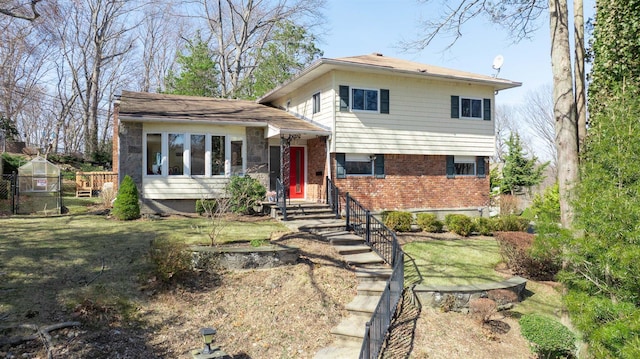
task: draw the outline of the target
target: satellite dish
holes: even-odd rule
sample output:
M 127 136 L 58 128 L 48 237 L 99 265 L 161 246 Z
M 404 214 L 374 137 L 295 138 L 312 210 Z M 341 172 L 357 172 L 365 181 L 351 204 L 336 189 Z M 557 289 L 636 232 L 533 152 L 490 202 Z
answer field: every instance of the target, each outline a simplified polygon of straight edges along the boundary
M 502 55 L 498 55 L 494 58 L 492 66 L 496 71 L 496 72 L 493 77 L 497 77 L 504 62 L 504 58 Z

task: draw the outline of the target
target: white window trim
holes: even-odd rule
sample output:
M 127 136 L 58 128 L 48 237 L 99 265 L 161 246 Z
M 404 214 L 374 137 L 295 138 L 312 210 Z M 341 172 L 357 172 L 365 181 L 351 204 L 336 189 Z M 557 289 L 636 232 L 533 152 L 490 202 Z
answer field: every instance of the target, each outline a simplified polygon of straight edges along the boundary
M 353 177 L 373 177 L 375 174 L 375 166 L 374 159 L 373 155 L 367 154 L 363 154 L 345 153 L 345 168 L 346 176 Z M 347 162 L 367 162 L 371 164 L 371 174 L 350 174 L 347 170 Z M 365 111 L 368 112 L 373 112 L 371 111 Z
M 242 147 L 241 152 L 243 161 L 242 164 L 242 173 L 237 175 L 242 175 L 246 174 L 247 164 L 247 142 L 245 136 L 233 135 L 228 133 L 212 132 L 204 133 L 200 132 L 196 133 L 171 131 L 145 131 L 143 134 L 143 154 L 142 169 L 143 177 L 148 178 L 169 178 L 173 177 L 208 178 L 228 178 L 232 176 L 231 171 L 231 141 L 242 141 Z M 174 134 L 181 134 L 185 136 L 185 140 L 183 152 L 183 174 L 179 175 L 168 175 L 169 168 L 167 155 L 169 150 L 168 137 L 169 133 Z M 190 164 L 191 135 L 205 135 L 205 175 L 200 175 L 190 176 L 191 167 L 186 165 Z M 212 175 L 211 170 L 211 136 L 225 136 L 225 175 Z M 152 134 L 161 135 L 161 170 L 162 174 L 148 174 L 146 169 L 148 168 L 147 153 L 148 149 L 147 142 L 147 135 Z
M 312 95 L 312 114 L 320 113 L 321 111 L 322 106 L 321 105 L 321 92 L 319 91 Z M 316 97 L 317 99 L 317 106 L 318 110 L 316 112 Z
M 457 178 L 457 176 L 466 177 L 472 177 L 477 175 L 477 169 L 476 158 L 473 156 L 454 156 L 454 174 Z M 472 174 L 459 174 L 455 173 L 455 164 L 472 164 L 474 169 Z
M 381 89 L 350 86 L 349 89 L 349 101 L 351 113 L 352 112 L 377 113 L 380 113 L 380 90 Z M 375 91 L 377 94 L 377 110 L 355 109 L 353 107 L 354 102 L 353 97 L 353 89 L 358 90 L 371 91 Z
M 459 117 L 462 119 L 483 120 L 484 118 L 484 100 L 481 98 L 467 97 L 459 96 L 459 102 L 458 106 L 459 110 Z M 480 111 L 480 116 L 478 117 L 473 117 L 463 116 L 462 102 L 463 100 L 480 101 L 481 106 Z

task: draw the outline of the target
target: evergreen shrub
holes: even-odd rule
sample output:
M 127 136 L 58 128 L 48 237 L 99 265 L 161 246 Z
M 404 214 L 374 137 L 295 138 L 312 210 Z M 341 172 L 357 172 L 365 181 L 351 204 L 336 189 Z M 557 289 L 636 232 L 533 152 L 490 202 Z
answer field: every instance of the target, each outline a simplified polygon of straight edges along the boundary
M 413 216 L 410 212 L 398 211 L 390 211 L 387 215 L 383 223 L 389 228 L 395 231 L 400 232 L 409 232 L 411 229 L 411 225 L 413 220 Z
M 519 320 L 522 336 L 532 344 L 532 350 L 542 358 L 573 358 L 576 349 L 575 345 L 576 337 L 567 327 L 554 319 L 536 314 L 526 314 Z
M 256 205 L 265 198 L 266 193 L 266 189 L 258 180 L 246 175 L 244 176 L 233 176 L 226 188 L 228 193 L 231 197 L 231 211 L 235 213 L 246 214 L 254 214 L 253 206 Z
M 432 233 L 441 232 L 443 227 L 443 223 L 437 219 L 437 215 L 430 213 L 418 213 L 416 216 L 416 223 L 424 232 L 428 232 Z
M 118 191 L 118 194 L 114 202 L 112 212 L 114 217 L 120 220 L 132 220 L 140 217 L 140 211 L 138 193 L 137 188 L 132 178 L 127 174 L 123 180 Z
M 474 228 L 473 222 L 470 217 L 462 214 L 449 214 L 445 216 L 445 224 L 448 230 L 462 236 L 469 236 L 473 232 Z

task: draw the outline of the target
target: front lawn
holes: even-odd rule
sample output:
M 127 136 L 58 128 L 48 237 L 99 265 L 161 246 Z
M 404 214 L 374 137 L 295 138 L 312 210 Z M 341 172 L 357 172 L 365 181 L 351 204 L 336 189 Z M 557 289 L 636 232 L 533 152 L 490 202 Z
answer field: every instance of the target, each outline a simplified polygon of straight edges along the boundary
M 413 259 L 423 279 L 422 284 L 427 285 L 465 285 L 505 280 L 495 270 L 496 265 L 501 261 L 497 242 L 492 238 L 484 238 L 482 239 L 438 240 L 431 240 L 409 243 L 403 246 L 403 251 Z

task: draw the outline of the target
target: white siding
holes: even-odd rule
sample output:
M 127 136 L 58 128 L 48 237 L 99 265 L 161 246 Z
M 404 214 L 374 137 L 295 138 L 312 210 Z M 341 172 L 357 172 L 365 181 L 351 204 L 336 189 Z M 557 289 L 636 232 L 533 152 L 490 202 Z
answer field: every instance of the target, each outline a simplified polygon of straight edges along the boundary
M 143 177 L 143 194 L 145 198 L 152 199 L 196 199 L 213 198 L 224 194 L 224 189 L 229 180 L 228 178 L 192 178 L 185 176 L 172 176 L 168 177 Z
M 491 98 L 492 118 L 495 114 L 494 95 L 492 87 L 459 83 L 354 73 L 335 72 L 335 89 L 336 125 L 332 151 L 348 153 L 379 153 L 402 154 L 440 154 L 490 156 L 494 154 L 494 121 L 486 121 L 479 119 L 450 119 L 451 103 L 451 95 L 474 98 Z M 362 88 L 390 89 L 390 114 L 384 114 L 361 112 L 339 112 L 338 85 Z
M 312 83 L 301 87 L 287 97 L 280 98 L 272 103 L 276 106 L 287 110 L 287 103 L 289 103 L 288 110 L 291 114 L 326 128 L 332 128 L 333 124 L 334 110 L 333 103 L 335 96 L 333 86 L 332 78 L 331 74 L 325 74 L 317 79 Z M 312 96 L 320 91 L 320 112 L 313 114 L 313 103 Z

